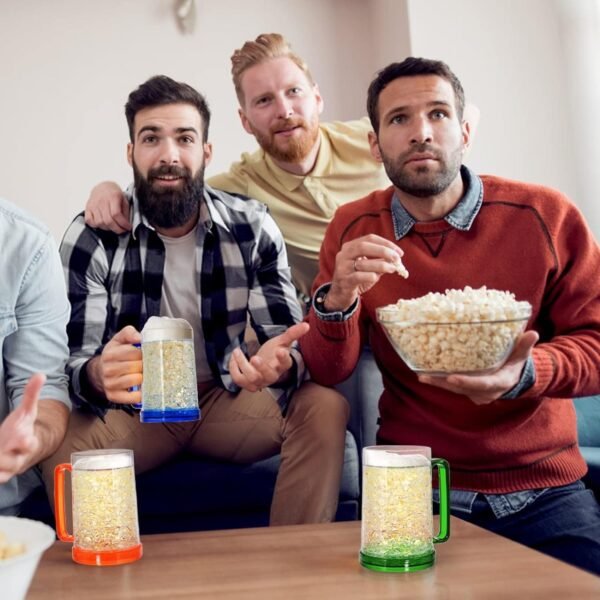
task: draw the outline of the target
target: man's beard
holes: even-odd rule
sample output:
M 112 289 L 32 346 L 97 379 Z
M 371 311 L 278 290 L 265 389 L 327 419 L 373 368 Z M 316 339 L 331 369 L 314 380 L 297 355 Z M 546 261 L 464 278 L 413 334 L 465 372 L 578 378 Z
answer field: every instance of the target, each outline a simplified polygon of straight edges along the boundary
M 264 151 L 275 159 L 283 162 L 292 163 L 298 163 L 305 159 L 310 153 L 317 141 L 319 132 L 317 118 L 310 123 L 301 117 L 292 117 L 279 120 L 275 125 L 271 126 L 267 134 L 263 134 L 250 125 L 254 135 L 258 143 Z M 288 138 L 282 138 L 286 141 L 284 147 L 279 146 L 284 141 L 282 140 L 278 143 L 276 132 L 294 127 L 300 127 L 302 130 L 300 135 L 296 134 Z
M 413 146 L 410 151 L 403 154 L 394 159 L 383 154 L 380 147 L 380 152 L 387 176 L 396 188 L 412 196 L 425 198 L 435 196 L 445 191 L 455 179 L 460 169 L 462 162 L 462 147 L 457 148 L 446 157 L 439 151 L 425 143 Z M 430 153 L 438 162 L 439 170 L 432 169 L 428 166 L 417 167 L 416 172 L 410 172 L 405 164 L 413 154 Z
M 150 170 L 146 179 L 133 163 L 135 189 L 141 211 L 151 225 L 167 229 L 181 226 L 189 222 L 198 211 L 199 205 L 203 196 L 204 186 L 204 163 L 193 177 L 188 168 L 171 165 L 166 165 Z M 156 187 L 152 184 L 157 176 L 172 175 L 182 178 L 182 186 L 178 189 Z

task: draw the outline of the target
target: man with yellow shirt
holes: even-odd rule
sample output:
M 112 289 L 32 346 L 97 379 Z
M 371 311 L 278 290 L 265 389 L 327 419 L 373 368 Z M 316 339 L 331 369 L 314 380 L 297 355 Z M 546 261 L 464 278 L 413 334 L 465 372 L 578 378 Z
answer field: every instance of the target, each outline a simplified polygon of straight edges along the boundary
M 318 256 L 325 230 L 338 207 L 376 189 L 381 189 L 384 184 L 384 173 L 367 154 L 368 150 L 366 142 L 370 126 L 366 118 L 357 121 L 328 123 L 317 125 L 318 137 L 316 144 L 317 154 L 312 167 L 306 172 L 300 170 L 296 173 L 283 166 L 274 156 L 262 147 L 251 154 L 243 153 L 241 161 L 233 164 L 229 171 L 210 178 L 209 182 L 214 187 L 258 199 L 267 204 L 274 219 L 282 231 L 285 240 L 294 283 L 301 294 L 308 297 L 312 283 L 318 272 Z M 266 68 L 274 68 L 269 63 Z

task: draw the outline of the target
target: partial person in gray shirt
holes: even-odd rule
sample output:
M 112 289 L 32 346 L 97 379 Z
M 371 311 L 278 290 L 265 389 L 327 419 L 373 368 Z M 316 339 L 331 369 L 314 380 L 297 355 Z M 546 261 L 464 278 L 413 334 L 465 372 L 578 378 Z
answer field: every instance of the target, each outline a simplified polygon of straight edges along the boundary
M 48 230 L 42 225 L 6 201 L 0 198 L 0 236 L 2 251 L 0 258 L 0 346 L 2 358 L 0 362 L 0 515 L 18 515 L 21 503 L 41 482 L 36 465 L 55 451 L 64 438 L 71 406 L 65 369 L 68 353 L 66 329 L 70 311 L 58 252 Z

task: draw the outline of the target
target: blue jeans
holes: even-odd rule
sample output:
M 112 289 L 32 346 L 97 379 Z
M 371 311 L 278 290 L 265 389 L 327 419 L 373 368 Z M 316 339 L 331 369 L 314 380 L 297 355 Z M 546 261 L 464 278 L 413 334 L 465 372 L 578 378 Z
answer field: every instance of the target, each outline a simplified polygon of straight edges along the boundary
M 600 576 L 600 507 L 591 490 L 586 489 L 581 480 L 564 486 L 506 494 L 487 495 L 459 490 L 451 490 L 451 513 L 457 517 Z

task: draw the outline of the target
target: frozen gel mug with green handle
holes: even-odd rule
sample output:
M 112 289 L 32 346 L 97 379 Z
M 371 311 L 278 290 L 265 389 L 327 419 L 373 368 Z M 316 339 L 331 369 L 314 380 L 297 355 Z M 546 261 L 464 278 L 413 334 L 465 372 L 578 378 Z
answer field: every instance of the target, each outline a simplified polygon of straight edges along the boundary
M 363 474 L 362 519 L 360 562 L 364 567 L 377 571 L 392 572 L 405 572 L 421 570 L 433 565 L 435 558 L 434 544 L 447 541 L 449 534 L 449 465 L 444 459 L 431 458 L 431 448 L 422 446 L 372 446 L 363 448 Z M 432 467 L 437 467 L 440 498 L 440 522 L 438 535 L 433 536 Z

